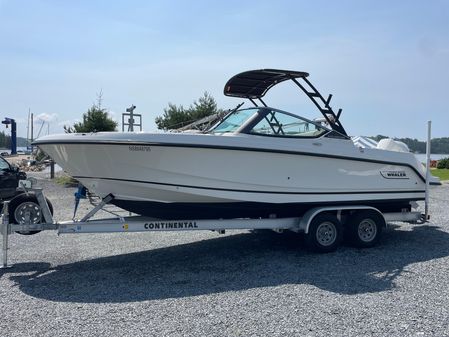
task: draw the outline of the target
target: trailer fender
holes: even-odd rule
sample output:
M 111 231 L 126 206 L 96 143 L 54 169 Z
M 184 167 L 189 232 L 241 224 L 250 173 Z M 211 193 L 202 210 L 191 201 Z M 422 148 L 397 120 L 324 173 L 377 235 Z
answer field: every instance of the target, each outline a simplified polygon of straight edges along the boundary
M 320 207 L 316 207 L 311 209 L 307 211 L 301 219 L 299 223 L 299 232 L 304 232 L 302 233 L 308 234 L 310 224 L 314 217 L 323 212 L 337 213 L 337 216 L 340 220 L 341 211 L 350 210 L 348 211 L 357 210 L 371 210 L 375 211 L 383 217 L 385 216 L 377 209 L 373 207 L 369 206 L 365 206 L 361 205 L 362 206 L 338 206 Z

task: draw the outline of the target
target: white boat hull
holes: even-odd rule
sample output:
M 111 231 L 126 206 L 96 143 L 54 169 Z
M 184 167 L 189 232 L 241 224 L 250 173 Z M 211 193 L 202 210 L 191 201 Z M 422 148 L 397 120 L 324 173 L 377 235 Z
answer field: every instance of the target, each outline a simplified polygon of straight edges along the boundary
M 88 188 L 101 197 L 112 194 L 121 206 L 134 203 L 142 205 L 170 204 L 203 205 L 237 203 L 273 204 L 374 203 L 405 202 L 424 199 L 425 187 L 423 175 L 412 154 L 368 149 L 363 150 L 356 148 L 349 140 L 321 139 L 301 140 L 299 148 L 291 148 L 291 143 L 281 139 L 269 139 L 261 137 L 161 134 L 134 134 L 133 141 L 126 140 L 126 134 L 99 133 L 91 135 L 62 137 L 57 140 L 42 138 L 37 144 L 71 175 L 79 180 Z

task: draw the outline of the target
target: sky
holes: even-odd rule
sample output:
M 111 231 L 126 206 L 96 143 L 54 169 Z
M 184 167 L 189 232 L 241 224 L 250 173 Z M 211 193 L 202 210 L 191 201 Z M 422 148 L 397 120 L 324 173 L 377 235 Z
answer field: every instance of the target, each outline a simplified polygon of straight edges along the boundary
M 169 102 L 178 105 L 188 106 L 208 91 L 223 109 L 231 108 L 244 100 L 223 96 L 223 89 L 227 80 L 235 74 L 252 69 L 273 68 L 305 71 L 310 73 L 310 79 L 323 95 L 333 94 L 332 107 L 343 109 L 341 121 L 349 135 L 380 135 L 426 139 L 427 121 L 432 120 L 432 137 L 449 137 L 449 105 L 446 100 L 449 95 L 449 1 L 399 1 L 318 1 L 264 1 L 142 0 L 112 1 L 0 0 L 0 118 L 16 118 L 19 136 L 26 137 L 28 111 L 35 115 L 35 137 L 44 121 L 41 133 L 63 133 L 63 125 L 74 125 L 96 101 L 98 94 L 102 92 L 103 105 L 114 119 L 121 122 L 121 114 L 132 104 L 137 106 L 135 112 L 142 114 L 144 131 L 156 131 L 154 119 L 163 113 Z M 319 112 L 293 84 L 282 83 L 267 94 L 265 101 L 271 106 L 310 118 L 318 117 Z M 2 123 L 0 129 L 9 132 Z

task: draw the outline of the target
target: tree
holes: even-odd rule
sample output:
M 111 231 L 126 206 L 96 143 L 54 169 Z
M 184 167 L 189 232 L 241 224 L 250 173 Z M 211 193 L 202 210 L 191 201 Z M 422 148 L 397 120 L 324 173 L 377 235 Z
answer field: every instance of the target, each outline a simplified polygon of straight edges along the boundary
M 432 152 L 435 153 L 449 153 L 449 137 L 442 137 L 444 138 L 440 138 L 432 139 L 431 146 Z
M 189 111 L 192 120 L 197 120 L 216 113 L 220 112 L 217 106 L 215 99 L 206 91 L 203 96 L 198 99 L 198 102 L 194 101 L 193 105 L 190 106 Z
M 101 107 L 102 101 L 102 92 L 98 96 L 96 105 L 95 102 L 90 109 L 85 113 L 83 115 L 83 121 L 74 124 L 73 127 L 68 126 L 64 126 L 65 133 L 78 133 L 89 132 L 112 131 L 116 131 L 117 123 L 109 117 L 106 109 Z
M 159 116 L 154 120 L 158 128 L 166 130 L 180 128 L 196 120 L 221 112 L 222 110 L 218 108 L 215 99 L 206 91 L 198 100 L 193 102 L 187 110 L 182 105 L 176 106 L 175 104 L 169 103 L 168 108 L 164 109 L 164 113 L 163 116 Z
M 165 130 L 178 128 L 188 124 L 191 122 L 191 118 L 189 115 L 188 110 L 187 112 L 181 104 L 179 107 L 171 103 L 168 103 L 168 108 L 164 109 L 164 115 L 156 117 L 155 122 L 158 129 L 163 129 Z
M 0 148 L 10 148 L 11 138 L 8 134 L 7 136 L 4 131 L 1 131 L 0 134 Z

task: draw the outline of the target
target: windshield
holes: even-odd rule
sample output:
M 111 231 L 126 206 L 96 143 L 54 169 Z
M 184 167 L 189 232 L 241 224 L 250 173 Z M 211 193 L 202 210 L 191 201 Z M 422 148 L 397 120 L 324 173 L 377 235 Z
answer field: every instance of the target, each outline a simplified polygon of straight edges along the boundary
M 273 136 L 290 137 L 317 137 L 329 131 L 327 129 L 317 124 L 297 116 L 277 110 L 267 109 L 263 118 L 249 131 L 253 134 Z
M 215 127 L 211 131 L 211 133 L 228 133 L 237 131 L 240 127 L 246 123 L 259 109 L 247 109 L 236 111 L 229 115 Z
M 1 157 L 0 158 L 0 170 L 8 170 L 10 169 L 10 165 L 9 164 L 6 160 Z
M 253 108 L 236 111 L 231 113 L 222 121 L 217 124 L 210 132 L 214 134 L 231 133 L 241 133 L 267 136 L 288 137 L 299 137 L 310 138 L 319 137 L 324 134 L 330 132 L 330 130 L 318 123 L 306 119 L 296 115 L 279 110 L 264 107 L 262 108 Z

